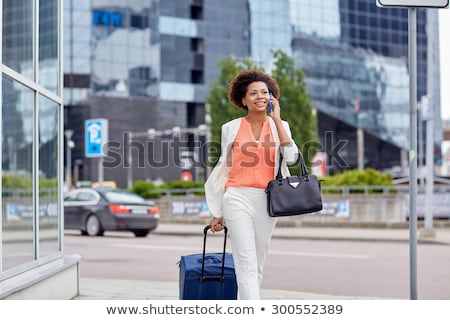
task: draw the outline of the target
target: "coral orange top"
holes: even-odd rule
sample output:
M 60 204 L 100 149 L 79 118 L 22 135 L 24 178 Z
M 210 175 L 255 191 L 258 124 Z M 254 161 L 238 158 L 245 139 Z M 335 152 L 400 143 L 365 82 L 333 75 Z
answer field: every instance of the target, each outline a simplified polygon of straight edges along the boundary
M 275 146 L 268 119 L 263 123 L 259 141 L 257 141 L 253 135 L 250 124 L 246 118 L 242 118 L 239 130 L 235 139 L 232 145 L 232 163 L 229 175 L 225 187 L 234 186 L 244 186 L 265 189 L 269 181 L 274 179 L 274 168 Z

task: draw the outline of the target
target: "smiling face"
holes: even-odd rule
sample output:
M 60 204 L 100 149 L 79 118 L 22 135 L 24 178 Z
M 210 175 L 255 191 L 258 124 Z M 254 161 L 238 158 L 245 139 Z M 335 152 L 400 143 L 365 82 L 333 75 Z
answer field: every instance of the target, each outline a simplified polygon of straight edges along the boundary
M 247 106 L 249 112 L 254 111 L 266 111 L 269 101 L 269 91 L 266 83 L 258 81 L 259 82 L 253 82 L 248 85 L 246 94 L 242 99 L 242 104 Z

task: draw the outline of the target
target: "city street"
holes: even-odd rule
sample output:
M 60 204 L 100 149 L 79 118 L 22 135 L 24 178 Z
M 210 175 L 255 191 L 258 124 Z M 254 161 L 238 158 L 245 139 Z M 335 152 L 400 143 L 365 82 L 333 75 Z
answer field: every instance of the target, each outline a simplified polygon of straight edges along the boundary
M 410 277 L 409 244 L 405 242 L 391 242 L 307 240 L 273 238 L 264 275 L 263 288 L 294 291 L 341 296 L 349 296 L 402 299 L 410 299 Z M 202 252 L 203 236 L 188 236 L 164 235 L 152 233 L 145 238 L 136 238 L 130 233 L 105 233 L 105 237 L 88 237 L 79 235 L 77 231 L 65 231 L 64 254 L 80 254 L 82 258 L 80 269 L 81 278 L 117 279 L 178 282 L 178 261 L 182 255 Z M 448 245 L 436 244 L 419 244 L 417 252 L 417 285 L 418 299 L 450 299 L 450 251 Z M 222 247 L 223 234 L 207 236 L 207 252 L 220 252 Z

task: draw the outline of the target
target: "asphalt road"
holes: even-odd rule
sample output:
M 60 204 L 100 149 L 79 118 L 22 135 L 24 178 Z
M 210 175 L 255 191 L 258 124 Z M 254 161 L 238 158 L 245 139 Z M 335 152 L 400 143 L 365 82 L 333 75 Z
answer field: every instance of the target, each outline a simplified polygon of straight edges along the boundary
M 263 288 L 345 296 L 353 296 L 402 299 L 410 299 L 410 275 L 409 244 L 400 242 L 336 241 L 322 240 L 318 241 L 294 239 L 273 239 L 271 245 L 264 274 Z M 178 261 L 182 255 L 202 252 L 203 236 L 184 236 L 151 234 L 145 238 L 136 238 L 130 233 L 105 233 L 105 237 L 92 237 L 82 236 L 76 231 L 65 231 L 64 250 L 66 254 L 80 254 L 82 258 L 79 272 L 82 278 L 120 279 L 154 281 L 178 281 Z M 417 287 L 418 299 L 450 299 L 450 251 L 448 245 L 432 244 L 419 244 L 417 252 Z M 220 252 L 223 244 L 223 235 L 212 235 L 207 238 L 207 252 Z

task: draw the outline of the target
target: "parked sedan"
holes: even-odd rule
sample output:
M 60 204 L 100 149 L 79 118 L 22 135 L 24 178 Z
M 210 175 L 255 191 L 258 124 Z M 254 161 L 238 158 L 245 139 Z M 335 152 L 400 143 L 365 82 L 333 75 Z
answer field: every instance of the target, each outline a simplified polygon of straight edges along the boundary
M 75 189 L 67 193 L 64 198 L 64 229 L 76 229 L 81 231 L 83 235 L 100 236 L 106 231 L 130 231 L 134 233 L 136 237 L 145 237 L 151 231 L 157 227 L 159 220 L 159 208 L 154 202 L 146 200 L 139 195 L 122 190 L 114 189 L 105 189 L 82 188 Z

